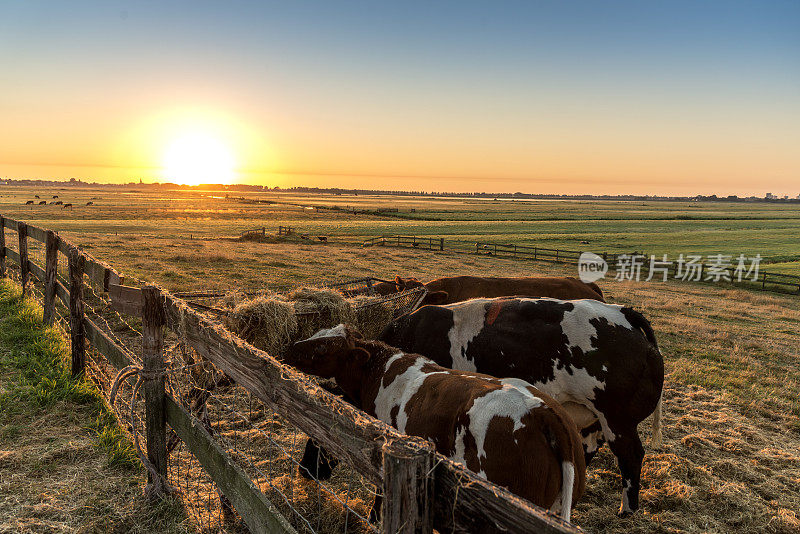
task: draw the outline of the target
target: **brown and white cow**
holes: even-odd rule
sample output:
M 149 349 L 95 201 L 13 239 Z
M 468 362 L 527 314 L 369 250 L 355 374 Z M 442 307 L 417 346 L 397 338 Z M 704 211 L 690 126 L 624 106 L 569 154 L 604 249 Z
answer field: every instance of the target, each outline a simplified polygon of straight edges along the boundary
M 364 340 L 357 332 L 340 324 L 294 345 L 285 361 L 304 372 L 327 378 L 333 378 L 355 405 L 404 433 L 420 436 L 433 442 L 439 452 L 489 480 L 538 505 L 560 513 L 563 519 L 569 520 L 571 507 L 582 495 L 585 485 L 585 465 L 580 439 L 573 422 L 558 403 L 529 384 L 517 379 L 501 380 L 485 375 L 455 371 L 439 366 L 421 355 L 405 353 L 380 342 Z
M 663 361 L 650 324 L 642 315 L 631 308 L 608 304 L 589 299 L 568 301 L 549 299 L 506 298 L 502 299 L 476 299 L 444 306 L 425 306 L 390 323 L 378 338 L 402 350 L 421 354 L 445 367 L 525 380 L 562 404 L 582 431 L 587 464 L 605 440 L 617 458 L 624 486 L 620 514 L 625 515 L 638 509 L 638 495 L 644 450 L 637 431 L 638 424 L 655 411 L 653 426 L 653 443 L 660 442 L 661 399 L 664 375 Z

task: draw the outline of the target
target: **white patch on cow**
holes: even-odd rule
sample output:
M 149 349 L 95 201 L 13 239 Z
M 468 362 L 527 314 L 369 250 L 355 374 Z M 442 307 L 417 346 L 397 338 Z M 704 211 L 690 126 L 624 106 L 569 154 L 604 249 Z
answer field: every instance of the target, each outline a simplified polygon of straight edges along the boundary
M 603 434 L 602 431 L 596 431 L 582 437 L 582 443 L 585 454 L 591 454 L 596 452 L 599 448 L 600 439 Z
M 387 385 L 382 382 L 375 399 L 375 413 L 379 419 L 391 425 L 391 412 L 395 407 L 399 407 L 395 427 L 401 432 L 405 432 L 408 416 L 406 409 L 406 404 L 417 392 L 427 378 L 434 375 L 447 373 L 448 371 L 424 372 L 420 369 L 425 365 L 433 362 L 423 357 L 418 357 L 412 365 L 401 374 L 396 376 L 392 382 Z M 387 372 L 395 361 L 405 354 L 399 353 L 392 356 L 386 363 L 385 372 Z
M 502 388 L 491 391 L 485 395 L 475 399 L 472 406 L 467 413 L 469 420 L 469 429 L 475 440 L 479 462 L 487 456 L 484 446 L 489 426 L 494 417 L 507 417 L 511 419 L 514 425 L 513 432 L 523 427 L 521 419 L 533 409 L 543 405 L 543 401 L 527 389 L 528 384 L 518 379 L 511 379 L 508 383 L 504 383 Z M 518 383 L 523 383 L 527 387 L 520 387 Z M 485 476 L 482 469 L 479 474 Z
M 611 431 L 604 414 L 594 406 L 595 390 L 605 390 L 606 383 L 589 374 L 585 368 L 577 368 L 570 365 L 559 368 L 559 362 L 554 361 L 552 371 L 554 379 L 544 382 L 538 382 L 532 385 L 562 404 L 573 403 L 583 405 L 594 414 L 595 418 L 599 420 L 604 434 L 608 442 L 614 442 L 615 434 Z
M 334 337 L 346 337 L 346 329 L 344 324 L 340 324 L 336 326 L 328 329 L 322 329 L 317 332 L 308 339 L 316 339 Z
M 450 457 L 451 460 L 464 466 L 467 467 L 465 455 L 466 449 L 465 439 L 466 437 L 466 428 L 462 426 L 457 429 L 454 441 L 454 451 Z
M 609 304 L 590 299 L 569 301 L 575 307 L 570 311 L 565 312 L 561 324 L 562 331 L 568 339 L 568 349 L 576 347 L 587 353 L 593 350 L 592 338 L 597 336 L 597 331 L 589 320 L 601 318 L 606 320 L 609 324 L 622 326 L 632 330 L 632 326 L 621 311 L 623 307 L 619 305 Z
M 453 311 L 453 325 L 447 334 L 450 342 L 450 354 L 453 362 L 451 368 L 472 372 L 476 372 L 476 367 L 473 361 L 466 358 L 465 352 L 468 345 L 482 330 L 485 323 L 486 305 L 491 299 L 474 299 L 467 301 L 446 306 Z

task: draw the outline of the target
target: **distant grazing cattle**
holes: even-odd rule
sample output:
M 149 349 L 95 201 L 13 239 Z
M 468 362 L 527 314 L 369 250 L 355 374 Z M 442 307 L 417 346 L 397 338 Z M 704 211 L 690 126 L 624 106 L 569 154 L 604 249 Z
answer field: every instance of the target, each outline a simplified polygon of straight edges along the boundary
M 86 206 L 91 206 L 95 204 L 91 201 L 90 201 L 86 203 Z
M 72 209 L 73 208 L 73 204 L 71 203 L 64 203 L 62 209 L 66 209 L 68 208 Z
M 57 195 L 53 195 L 52 198 L 55 199 L 59 198 L 59 196 Z
M 560 402 L 575 421 L 583 437 L 587 463 L 606 440 L 617 459 L 622 478 L 623 492 L 619 515 L 626 515 L 637 510 L 640 476 L 644 452 L 636 427 L 653 412 L 653 444 L 659 444 L 661 437 L 661 401 L 664 373 L 663 360 L 650 324 L 642 315 L 631 308 L 608 304 L 589 299 L 568 301 L 549 299 L 500 298 L 496 299 L 476 299 L 444 306 L 425 306 L 390 323 L 378 339 L 405 351 L 419 353 L 445 367 L 525 380 Z
M 42 200 L 37 204 L 42 205 L 46 205 L 47 203 L 47 201 L 46 200 Z
M 500 380 L 490 376 L 447 369 L 420 355 L 401 352 L 381 342 L 367 341 L 352 329 L 340 324 L 295 344 L 285 361 L 304 372 L 327 378 L 333 378 L 355 405 L 406 434 L 420 436 L 433 442 L 439 452 L 481 476 L 540 506 L 559 512 L 564 520 L 569 520 L 571 507 L 582 495 L 585 485 L 585 465 L 579 437 L 574 425 L 562 407 L 550 397 L 520 379 Z
M 41 197 L 39 195 L 35 195 L 35 198 L 38 199 Z
M 35 202 L 32 200 L 27 201 L 25 204 L 27 205 L 31 205 Z
M 317 238 L 320 242 L 327 243 L 328 241 L 328 237 L 326 236 L 317 236 Z
M 55 205 L 62 205 L 63 203 L 63 202 L 59 200 L 60 201 L 56 201 L 52 203 Z

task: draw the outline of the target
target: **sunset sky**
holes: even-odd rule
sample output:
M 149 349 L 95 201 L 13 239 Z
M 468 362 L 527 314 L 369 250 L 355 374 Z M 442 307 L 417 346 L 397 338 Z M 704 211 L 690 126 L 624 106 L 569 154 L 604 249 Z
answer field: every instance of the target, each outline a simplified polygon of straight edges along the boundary
M 160 180 L 206 172 L 224 180 L 285 186 L 298 185 L 451 191 L 516 191 L 549 193 L 728 194 L 800 194 L 800 2 L 749 1 L 423 2 L 61 2 L 7 1 L 0 3 L 0 177 L 80 178 L 99 181 Z

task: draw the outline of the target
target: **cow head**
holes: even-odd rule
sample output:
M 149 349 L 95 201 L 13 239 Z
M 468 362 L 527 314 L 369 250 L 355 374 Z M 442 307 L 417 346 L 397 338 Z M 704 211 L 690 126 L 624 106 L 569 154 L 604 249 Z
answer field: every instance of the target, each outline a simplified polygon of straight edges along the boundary
M 401 276 L 396 276 L 395 280 L 395 284 L 398 292 L 412 289 L 423 286 L 423 283 L 414 277 L 404 278 L 399 277 Z
M 284 361 L 303 372 L 326 378 L 334 378 L 344 373 L 351 374 L 368 360 L 370 356 L 369 352 L 362 348 L 356 347 L 356 340 L 362 338 L 361 333 L 343 324 L 332 328 L 321 330 L 308 339 L 294 343 Z

